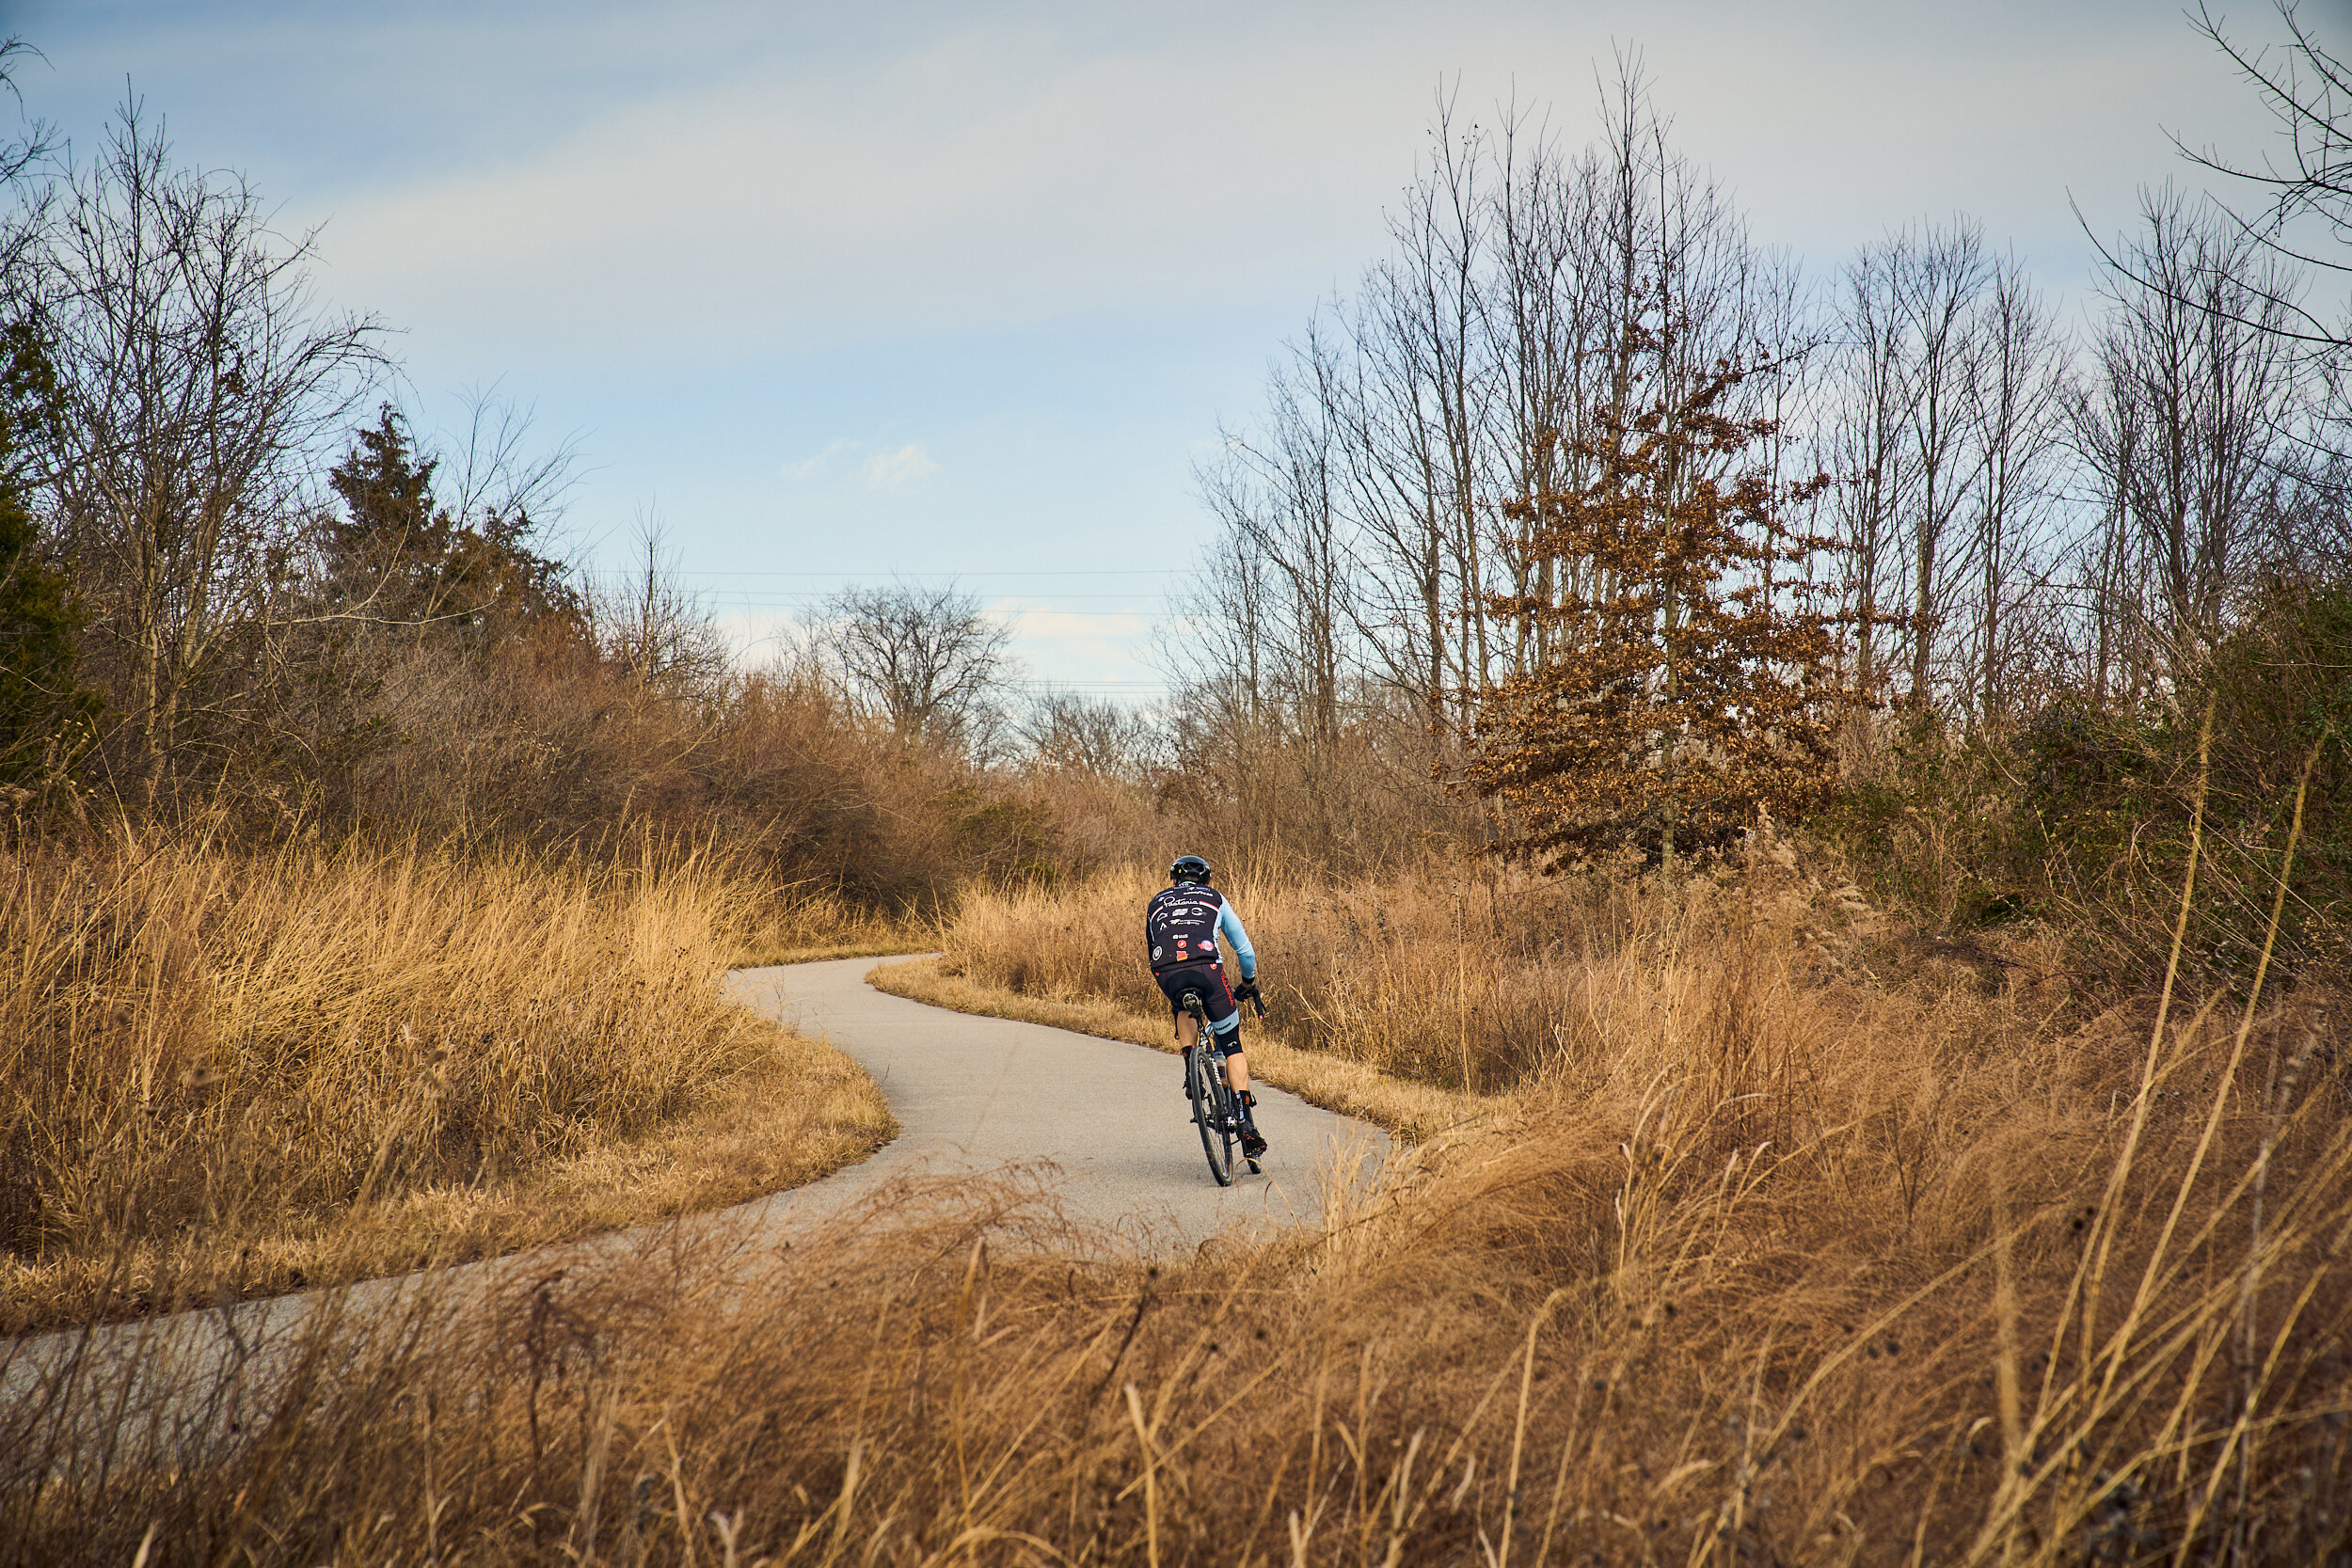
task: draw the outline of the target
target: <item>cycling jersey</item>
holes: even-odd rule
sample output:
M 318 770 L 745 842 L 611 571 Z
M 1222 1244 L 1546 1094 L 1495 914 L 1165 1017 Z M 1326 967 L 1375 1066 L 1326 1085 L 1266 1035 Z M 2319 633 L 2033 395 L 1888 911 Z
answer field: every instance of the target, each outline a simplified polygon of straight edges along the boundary
M 1245 982 L 1255 978 L 1256 956 L 1239 918 L 1217 892 L 1202 883 L 1177 883 L 1154 895 L 1146 908 L 1144 931 L 1151 967 L 1155 974 L 1182 966 L 1220 963 L 1219 935 L 1230 942 Z

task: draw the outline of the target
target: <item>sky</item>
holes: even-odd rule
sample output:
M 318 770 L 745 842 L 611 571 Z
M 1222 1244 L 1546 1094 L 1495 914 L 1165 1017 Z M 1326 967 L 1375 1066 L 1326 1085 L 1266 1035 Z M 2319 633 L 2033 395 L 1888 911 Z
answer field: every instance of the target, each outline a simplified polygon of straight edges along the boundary
M 1683 151 L 1731 187 L 1758 236 L 1828 277 L 1860 245 L 1908 221 L 1969 214 L 2064 298 L 2080 302 L 2097 258 L 2077 219 L 2110 236 L 2129 224 L 2142 184 L 2200 184 L 2168 137 L 2258 158 L 2271 133 L 2260 104 L 2167 0 L 1915 3 L 1911 0 L 1451 0 L 1167 5 L 838 3 L 246 0 L 0 0 L 0 27 L 41 51 L 19 75 L 25 106 L 87 153 L 128 96 L 163 121 L 183 163 L 240 172 L 274 204 L 281 231 L 315 229 L 321 298 L 387 322 L 401 369 L 389 392 L 427 434 L 451 431 L 483 390 L 529 409 L 535 439 L 580 452 L 561 544 L 592 571 L 619 568 L 656 522 L 688 586 L 756 658 L 792 620 L 848 583 L 955 580 L 1008 623 L 1030 682 L 1140 701 L 1161 689 L 1150 635 L 1212 533 L 1191 475 L 1220 425 L 1247 420 L 1279 345 L 1384 250 L 1383 210 L 1413 177 L 1440 93 L 1478 121 L 1515 103 L 1572 146 L 1591 139 L 1597 77 L 1638 50 Z M 2260 41 L 2280 31 L 2267 4 L 2236 5 L 2231 29 Z M 2352 0 L 2303 0 L 2325 37 L 2352 28 Z

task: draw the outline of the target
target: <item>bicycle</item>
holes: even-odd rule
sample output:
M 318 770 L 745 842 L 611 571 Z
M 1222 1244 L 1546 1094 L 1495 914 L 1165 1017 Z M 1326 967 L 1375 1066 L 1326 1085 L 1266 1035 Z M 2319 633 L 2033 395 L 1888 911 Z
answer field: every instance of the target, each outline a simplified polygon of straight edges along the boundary
M 1240 1110 L 1224 1070 L 1224 1063 L 1213 1047 L 1214 1033 L 1199 991 L 1183 991 L 1178 1005 L 1195 1022 L 1193 1040 L 1185 1052 L 1187 1093 L 1211 1172 L 1219 1186 L 1231 1186 L 1233 1180 L 1233 1148 L 1241 1132 Z M 1262 1174 L 1257 1159 L 1243 1156 L 1251 1175 Z M 1265 1015 L 1263 1001 L 1252 998 L 1261 1020 Z

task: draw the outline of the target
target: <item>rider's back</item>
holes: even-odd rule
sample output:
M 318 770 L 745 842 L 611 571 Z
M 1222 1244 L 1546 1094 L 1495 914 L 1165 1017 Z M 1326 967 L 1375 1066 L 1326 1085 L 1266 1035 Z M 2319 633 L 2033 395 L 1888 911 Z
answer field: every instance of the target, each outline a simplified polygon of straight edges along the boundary
M 1181 882 L 1158 892 L 1149 902 L 1145 912 L 1144 934 L 1152 969 L 1156 973 L 1185 965 L 1215 963 L 1220 958 L 1216 938 L 1224 904 L 1221 895 L 1203 883 Z

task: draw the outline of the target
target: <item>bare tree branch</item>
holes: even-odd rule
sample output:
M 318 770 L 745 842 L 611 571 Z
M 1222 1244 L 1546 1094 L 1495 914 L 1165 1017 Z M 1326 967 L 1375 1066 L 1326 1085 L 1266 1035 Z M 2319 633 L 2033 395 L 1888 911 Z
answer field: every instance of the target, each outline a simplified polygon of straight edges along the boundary
M 1009 672 L 1009 628 L 981 613 L 978 601 L 951 583 L 934 589 L 902 582 L 883 588 L 849 587 L 829 600 L 819 625 L 826 650 L 852 692 L 879 705 L 900 738 L 962 742 Z

